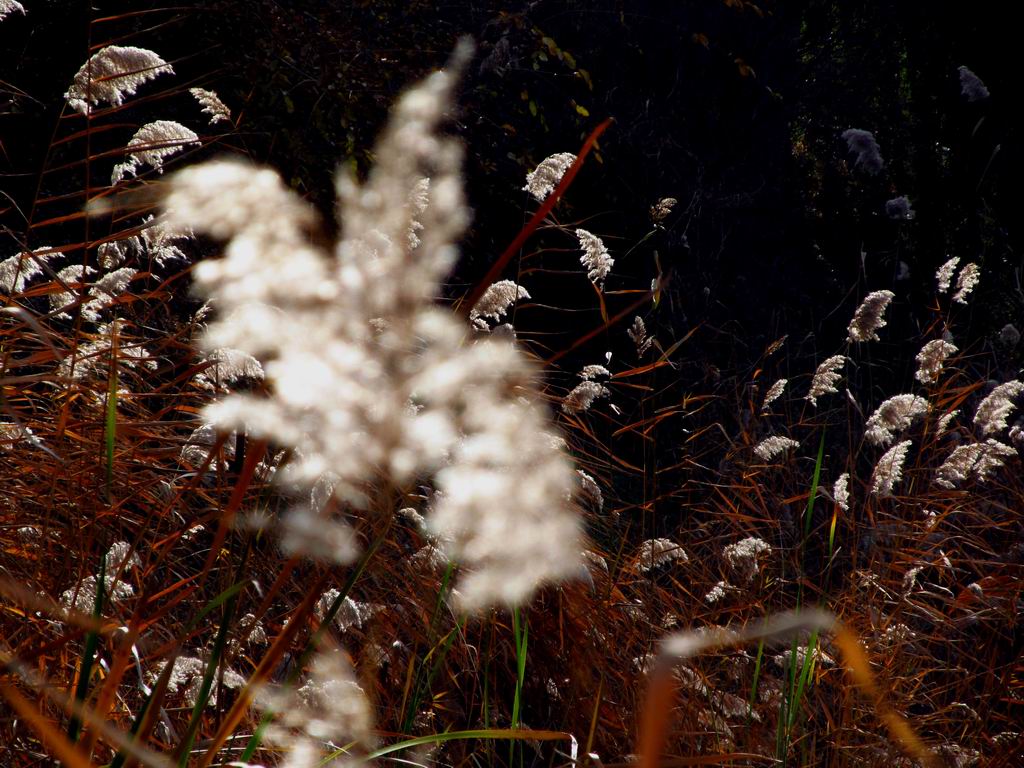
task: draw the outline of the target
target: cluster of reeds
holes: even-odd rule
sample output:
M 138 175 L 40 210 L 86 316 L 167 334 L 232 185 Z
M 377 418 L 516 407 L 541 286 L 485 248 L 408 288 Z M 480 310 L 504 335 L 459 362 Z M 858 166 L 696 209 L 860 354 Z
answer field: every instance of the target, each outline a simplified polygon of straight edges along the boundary
M 688 392 L 679 385 L 691 330 L 673 329 L 660 303 L 672 276 L 657 262 L 640 283 L 615 274 L 618 257 L 591 224 L 563 221 L 558 207 L 606 123 L 578 151 L 548 157 L 525 181 L 536 213 L 486 278 L 453 307 L 439 301 L 464 223 L 459 145 L 442 133 L 466 50 L 399 99 L 365 182 L 339 177 L 340 238 L 328 251 L 317 216 L 272 172 L 228 158 L 162 176 L 165 163 L 217 144 L 233 129 L 231 112 L 210 89 L 170 86 L 161 98 L 196 99 L 193 124 L 167 120 L 133 98 L 173 76 L 173 66 L 148 48 L 102 45 L 70 82 L 64 132 L 45 176 L 84 169 L 87 183 L 78 193 L 41 196 L 19 248 L 1 262 L 0 462 L 3 622 L 0 737 L 14 765 L 52 757 L 68 765 L 313 765 L 402 757 L 418 763 L 610 763 L 662 757 L 852 765 L 911 764 L 932 752 L 963 766 L 1018 754 L 1019 638 L 1021 543 L 1020 424 L 1012 424 L 1020 380 L 986 382 L 956 342 L 959 315 L 984 271 L 949 258 L 938 269 L 934 311 L 903 393 L 879 393 L 869 375 L 901 297 L 872 285 L 851 315 L 847 339 L 803 369 L 779 338 L 731 391 Z M 539 295 L 554 272 L 590 288 L 595 319 L 592 331 L 558 348 L 548 344 Z M 883 166 L 877 145 L 865 130 L 843 134 L 868 173 Z M 652 231 L 681 224 L 688 213 L 669 197 L 651 204 Z M 126 132 L 117 148 L 97 151 L 94 136 Z M 152 112 L 125 132 L 124 109 Z

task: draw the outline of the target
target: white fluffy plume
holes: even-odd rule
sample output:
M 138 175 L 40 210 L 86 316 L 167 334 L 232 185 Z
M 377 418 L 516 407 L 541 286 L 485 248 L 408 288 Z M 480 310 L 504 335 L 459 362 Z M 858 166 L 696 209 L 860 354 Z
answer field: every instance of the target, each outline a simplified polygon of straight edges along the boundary
M 310 243 L 307 233 L 315 214 L 270 171 L 224 160 L 187 169 L 172 179 L 166 205 L 171 224 L 183 224 L 228 241 L 224 259 L 203 262 L 194 270 L 198 287 L 216 301 L 220 318 L 209 325 L 202 344 L 209 350 L 227 346 L 260 359 L 272 396 L 232 395 L 207 409 L 204 418 L 224 430 L 239 429 L 298 448 L 295 462 L 283 473 L 288 481 L 310 487 L 324 474 L 333 479 L 334 497 L 354 511 L 379 509 L 382 491 L 431 478 L 439 494 L 426 523 L 462 568 L 458 590 L 463 608 L 522 603 L 542 583 L 575 575 L 580 568 L 580 522 L 569 501 L 578 479 L 565 452 L 551 443 L 550 415 L 537 396 L 534 365 L 512 344 L 471 336 L 466 323 L 434 301 L 456 255 L 454 244 L 469 217 L 462 196 L 460 145 L 437 134 L 437 127 L 450 107 L 455 73 L 467 55 L 461 48 L 449 70 L 435 73 L 399 99 L 376 150 L 377 163 L 362 186 L 344 175 L 338 181 L 342 235 L 333 259 Z M 430 175 L 429 204 L 417 215 L 419 246 L 410 248 L 410 194 L 420 179 Z

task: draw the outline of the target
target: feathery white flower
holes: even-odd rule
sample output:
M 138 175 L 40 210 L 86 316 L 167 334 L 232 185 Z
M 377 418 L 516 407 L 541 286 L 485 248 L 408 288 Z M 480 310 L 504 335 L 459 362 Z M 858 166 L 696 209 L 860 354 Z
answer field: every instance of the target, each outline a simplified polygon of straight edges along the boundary
M 167 689 L 171 695 L 181 692 L 186 705 L 194 707 L 199 699 L 208 662 L 198 657 L 180 656 L 174 660 L 174 665 L 169 675 Z M 247 681 L 243 676 L 227 668 L 220 668 L 217 673 L 226 688 L 237 689 L 244 687 Z M 154 686 L 167 666 L 168 661 L 160 661 L 145 675 L 149 686 Z M 213 706 L 217 703 L 217 687 L 215 684 L 211 689 L 206 705 Z
M 890 448 L 878 461 L 873 472 L 872 479 L 871 493 L 882 496 L 891 496 L 894 486 L 902 479 L 903 466 L 906 460 L 908 451 L 912 444 L 911 440 L 905 440 Z
M 905 194 L 886 201 L 885 206 L 885 210 L 888 217 L 895 220 L 909 221 L 915 219 L 916 215 L 911 206 L 909 199 Z
M 129 153 L 125 162 L 115 165 L 111 178 L 111 185 L 116 185 L 128 174 L 135 175 L 141 165 L 148 165 L 160 173 L 165 159 L 179 152 L 187 146 L 200 144 L 198 136 L 195 132 L 177 122 L 165 120 L 159 120 L 148 124 L 140 128 L 128 143 L 127 148 Z
M 980 482 L 986 482 L 991 472 L 1005 464 L 1003 460 L 1016 455 L 1016 451 L 1011 447 L 993 439 L 989 439 L 984 443 L 976 443 L 959 446 L 953 450 L 949 456 L 936 472 L 935 484 L 948 489 L 954 489 L 971 474 Z
M 1011 380 L 995 387 L 980 403 L 975 413 L 974 422 L 980 429 L 984 435 L 989 435 L 995 432 L 1001 431 L 1007 427 L 1007 419 L 1016 406 L 1012 401 L 1024 391 L 1024 382 L 1017 380 Z
M 654 342 L 654 338 L 647 336 L 647 332 L 645 324 L 642 318 L 638 315 L 634 319 L 633 323 L 627 333 L 636 346 L 638 356 L 645 354 Z
M 596 508 L 597 512 L 603 511 L 604 501 L 603 494 L 599 486 L 592 476 L 582 470 L 577 469 L 577 473 L 579 478 L 579 495 L 585 498 L 589 498 Z
M 849 485 L 850 475 L 848 472 L 842 474 L 836 481 L 833 487 L 833 496 L 836 504 L 845 511 L 849 511 Z
M 939 418 L 937 425 L 937 434 L 940 436 L 947 432 L 952 421 L 957 415 L 959 413 L 959 409 L 955 409 Z
M 292 509 L 282 520 L 280 526 L 281 550 L 290 555 L 305 556 L 337 565 L 343 565 L 355 559 L 358 553 L 358 548 L 353 531 L 348 525 L 306 507 L 298 507 Z
M 984 447 L 973 469 L 973 473 L 978 480 L 983 483 L 989 479 L 989 475 L 996 469 L 1004 466 L 1004 459 L 1014 457 L 1018 454 L 1013 447 L 1000 442 L 989 437 L 983 445 Z
M 460 565 L 459 602 L 466 609 L 523 602 L 542 583 L 575 576 L 580 558 L 580 521 L 569 500 L 577 478 L 566 455 L 550 443 L 550 415 L 540 402 L 532 363 L 513 345 L 484 337 L 469 344 L 469 327 L 434 301 L 457 255 L 453 243 L 462 233 L 469 215 L 462 198 L 460 145 L 435 130 L 450 108 L 455 76 L 469 53 L 461 46 L 450 69 L 434 74 L 400 98 L 374 154 L 378 161 L 363 186 L 344 174 L 337 182 L 342 236 L 332 260 L 306 236 L 316 219 L 312 211 L 282 184 L 277 174 L 236 163 L 218 162 L 184 170 L 172 179 L 166 201 L 170 221 L 228 240 L 224 259 L 201 262 L 194 272 L 197 287 L 213 297 L 221 317 L 208 325 L 203 346 L 238 348 L 262 361 L 271 398 L 234 394 L 205 410 L 204 417 L 225 430 L 245 428 L 251 435 L 298 448 L 296 459 L 280 472 L 288 482 L 309 487 L 327 471 L 335 477 L 334 498 L 355 509 L 373 504 L 374 489 L 430 479 L 440 492 L 427 523 Z M 411 191 L 429 173 L 429 203 L 420 215 L 419 247 L 410 249 Z M 299 512 L 298 529 L 313 530 L 312 521 L 327 522 L 324 514 Z
M 803 667 L 809 654 L 809 646 L 801 645 L 796 650 L 795 657 L 791 649 L 773 656 L 772 660 L 777 667 L 784 670 L 792 666 L 799 670 Z M 829 667 L 835 666 L 835 660 L 829 655 L 821 650 L 820 646 L 816 646 L 810 654 L 815 663 L 820 666 Z
M 960 257 L 952 257 L 945 262 L 936 272 L 937 288 L 938 292 L 942 294 L 948 292 L 958 265 L 960 261 Z
M 867 420 L 865 437 L 871 443 L 878 446 L 887 446 L 893 441 L 897 432 L 901 432 L 909 428 L 915 419 L 927 413 L 928 403 L 925 398 L 909 394 L 900 394 L 892 397 L 883 402 Z
M 76 285 L 84 283 L 87 276 L 95 273 L 95 269 L 79 264 L 74 264 L 60 270 L 57 274 L 57 278 L 71 289 L 66 291 L 62 290 L 49 294 L 49 302 L 51 311 L 56 312 L 55 317 L 66 318 L 70 317 L 67 311 L 58 312 L 78 299 L 79 295 Z
M 61 595 L 59 601 L 63 607 L 75 609 L 82 613 L 91 614 L 94 610 L 97 592 L 98 578 L 94 576 L 87 576 L 76 587 L 65 591 Z M 116 580 L 109 573 L 105 579 L 104 596 L 104 604 L 119 602 L 132 598 L 135 594 L 134 587 L 129 583 L 122 580 Z
M 353 628 L 360 629 L 378 611 L 373 605 L 356 601 L 347 595 L 342 601 L 334 616 L 334 622 L 343 634 Z M 314 612 L 321 622 L 325 620 L 327 612 L 340 596 L 340 591 L 333 588 L 321 595 L 314 608 Z
M 141 568 L 142 564 L 138 554 L 132 551 L 131 544 L 125 541 L 119 541 L 111 545 L 105 556 L 106 561 L 105 568 L 106 573 L 112 574 L 137 568 Z
M 584 229 L 576 229 L 576 235 L 583 253 L 581 257 L 581 263 L 588 271 L 588 278 L 600 288 L 602 287 L 605 279 L 614 263 L 601 239 Z
M 576 413 L 588 410 L 596 400 L 603 397 L 610 396 L 611 392 L 605 386 L 593 381 L 585 380 L 576 386 L 564 399 L 562 403 L 562 410 L 568 413 Z
M 228 384 L 241 379 L 263 380 L 264 376 L 263 367 L 257 359 L 242 350 L 221 347 L 211 350 L 206 356 L 204 362 L 212 363 L 207 369 L 195 376 L 194 381 L 201 387 L 208 390 L 215 389 L 217 385 Z
M 559 153 L 550 156 L 540 163 L 535 170 L 527 174 L 524 190 L 529 192 L 538 202 L 543 202 L 554 190 L 568 169 L 576 161 L 576 155 L 572 153 Z
M 228 644 L 228 651 L 229 657 L 233 658 L 239 655 L 247 648 L 266 645 L 268 641 L 265 628 L 253 613 L 246 613 L 237 621 L 237 628 Z
M 201 88 L 195 87 L 189 89 L 190 94 L 195 98 L 202 108 L 202 112 L 209 115 L 209 124 L 212 125 L 220 121 L 230 122 L 231 116 L 230 109 L 226 106 L 215 92 Z
M 722 553 L 726 561 L 739 583 L 749 585 L 759 573 L 761 566 L 759 560 L 762 555 L 771 555 L 772 548 L 767 542 L 755 537 L 748 537 L 736 543 L 724 547 Z
M 593 380 L 599 378 L 607 378 L 611 377 L 610 371 L 602 365 L 593 364 L 584 366 L 579 375 L 583 380 Z
M 18 12 L 24 15 L 26 12 L 22 4 L 14 0 L 0 0 L 0 22 L 12 13 Z
M 956 287 L 956 291 L 953 297 L 953 301 L 965 305 L 967 304 L 967 298 L 980 281 L 980 266 L 972 262 L 965 265 L 961 270 L 958 276 Z
M 57 366 L 57 375 L 61 378 L 69 378 L 75 380 L 81 380 L 96 370 L 97 366 L 105 366 L 109 364 L 109 354 L 113 345 L 114 322 L 98 327 L 93 341 L 79 345 L 73 353 L 69 353 Z M 157 364 L 142 346 L 126 339 L 122 331 L 118 328 L 118 363 L 133 368 L 143 367 L 149 370 L 156 370 Z
M 646 573 L 660 566 L 679 560 L 685 563 L 689 560 L 688 556 L 681 546 L 672 540 L 665 538 L 645 540 L 641 545 L 637 558 L 636 568 L 639 572 Z
M 194 233 L 190 228 L 179 224 L 172 226 L 165 217 L 158 218 L 151 216 L 145 221 L 140 235 L 148 255 L 157 265 L 162 267 L 169 261 L 176 261 L 189 262 L 188 256 L 174 243 L 180 240 L 193 237 Z
M 755 454 L 764 461 L 771 461 L 780 455 L 784 454 L 793 449 L 799 447 L 799 442 L 789 438 L 778 436 L 772 436 L 763 440 L 753 449 Z
M 1020 341 L 1021 337 L 1020 331 L 1011 323 L 1006 323 L 996 337 L 1000 343 L 1012 348 L 1016 346 Z
M 179 452 L 179 463 L 189 468 L 198 468 L 204 463 L 212 447 L 216 444 L 218 435 L 216 426 L 211 424 L 202 424 L 192 431 Z M 233 434 L 224 441 L 222 450 L 225 456 L 230 459 L 234 456 L 235 439 Z
M 736 589 L 726 581 L 719 581 L 704 597 L 704 601 L 709 605 L 715 605 L 726 598 L 729 591 Z
M 154 52 L 141 48 L 115 45 L 105 47 L 92 56 L 78 71 L 70 88 L 64 95 L 71 107 L 84 115 L 89 111 L 91 105 L 95 106 L 103 102 L 116 106 L 123 104 L 125 96 L 133 95 L 138 87 L 164 73 L 173 74 L 173 68 Z
M 0 293 L 11 295 L 23 292 L 27 283 L 43 272 L 41 265 L 63 257 L 62 253 L 42 248 L 38 248 L 33 251 L 19 253 L 0 262 Z
M 848 150 L 857 154 L 855 166 L 861 168 L 869 174 L 876 175 L 882 170 L 884 163 L 876 139 L 870 131 L 850 128 L 842 133 L 842 138 L 847 142 Z
M 894 292 L 886 290 L 872 292 L 867 295 L 855 312 L 855 314 L 848 327 L 848 340 L 854 342 L 863 342 L 880 339 L 876 332 L 887 324 L 884 315 L 886 309 L 894 297 Z
M 770 387 L 766 394 L 761 408 L 762 412 L 767 411 L 770 405 L 782 395 L 788 382 L 787 378 L 780 378 Z
M 511 306 L 518 301 L 531 298 L 527 290 L 511 280 L 501 280 L 489 286 L 482 295 L 470 312 L 470 320 L 478 330 L 489 330 L 488 318 L 495 323 L 500 321 Z
M 445 570 L 451 562 L 443 550 L 432 544 L 427 544 L 415 552 L 409 559 L 409 564 L 414 570 L 426 572 L 439 572 Z
M 838 391 L 835 385 L 842 376 L 838 372 L 845 364 L 847 358 L 842 355 L 836 355 L 827 359 L 819 365 L 813 377 L 809 393 L 806 397 L 813 405 L 817 406 L 817 399 L 827 394 L 833 394 Z
M 1019 423 L 1011 427 L 1008 432 L 1008 437 L 1012 443 L 1016 444 L 1020 449 L 1024 450 L 1024 427 Z
M 110 272 L 93 282 L 89 289 L 88 295 L 92 298 L 82 306 L 82 314 L 86 319 L 94 321 L 98 318 L 101 311 L 109 307 L 114 299 L 124 293 L 137 273 L 135 269 L 128 267 L 122 267 Z
M 116 269 L 124 265 L 130 255 L 141 253 L 145 247 L 141 239 L 138 235 L 101 243 L 97 249 L 97 260 L 100 268 L 107 271 Z
M 936 339 L 926 343 L 916 357 L 919 367 L 914 377 L 923 384 L 935 383 L 948 357 L 958 352 L 958 347 L 942 339 Z

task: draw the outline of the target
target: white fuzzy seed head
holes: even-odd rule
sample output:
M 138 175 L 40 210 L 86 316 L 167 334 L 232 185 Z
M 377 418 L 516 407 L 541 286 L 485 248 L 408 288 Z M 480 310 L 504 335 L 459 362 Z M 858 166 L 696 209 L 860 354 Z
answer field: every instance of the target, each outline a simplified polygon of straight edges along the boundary
M 187 146 L 200 144 L 199 137 L 194 131 L 174 121 L 159 120 L 145 125 L 137 131 L 127 145 L 128 155 L 126 161 L 115 165 L 111 178 L 111 185 L 115 185 L 128 175 L 135 175 L 141 165 L 147 165 L 161 173 L 164 160 L 183 150 Z
M 601 239 L 584 229 L 576 229 L 576 235 L 583 253 L 581 257 L 581 263 L 588 271 L 588 278 L 600 288 L 602 288 L 605 280 L 614 262 Z
M 761 407 L 762 412 L 767 411 L 771 404 L 777 400 L 783 393 L 788 382 L 786 378 L 780 378 L 770 387 L 766 394 Z
M 527 290 L 511 280 L 501 280 L 489 286 L 471 310 L 470 319 L 475 328 L 482 330 L 490 330 L 490 323 L 499 323 L 510 307 L 518 301 L 531 298 Z
M 1007 427 L 1007 419 L 1016 407 L 1013 400 L 1024 391 L 1024 382 L 1017 380 L 1012 380 L 996 386 L 982 401 L 975 412 L 974 422 L 984 435 L 989 435 L 1001 431 Z
M 654 569 L 678 560 L 684 563 L 689 561 L 688 555 L 680 545 L 668 538 L 658 538 L 644 541 L 641 545 L 637 558 L 636 569 L 643 573 L 647 573 Z
M 748 537 L 736 543 L 724 547 L 722 553 L 725 560 L 739 584 L 750 585 L 761 569 L 760 560 L 762 556 L 770 556 L 772 548 L 768 543 L 759 538 L 753 537 Z
M 154 52 L 138 47 L 112 45 L 101 49 L 84 64 L 75 76 L 72 85 L 64 95 L 71 107 L 84 115 L 94 106 L 105 102 L 114 106 L 122 105 L 126 96 L 133 95 L 140 86 L 164 73 L 173 74 L 173 68 Z
M 230 110 L 221 100 L 215 92 L 201 88 L 189 88 L 189 93 L 193 96 L 202 108 L 202 112 L 209 116 L 209 124 L 212 125 L 220 121 L 230 122 L 231 116 Z
M 936 339 L 926 343 L 916 357 L 919 366 L 914 378 L 924 384 L 928 384 L 936 382 L 947 358 L 958 352 L 958 347 L 942 339 Z
M 888 496 L 892 495 L 894 487 L 902 478 L 903 466 L 906 460 L 908 452 L 912 444 L 910 439 L 897 444 L 891 448 L 880 458 L 875 467 L 872 477 L 871 493 L 881 496 Z
M 980 266 L 973 262 L 965 265 L 961 270 L 958 277 L 956 287 L 956 291 L 953 296 L 953 301 L 962 304 L 966 305 L 968 297 L 980 281 Z
M 886 290 L 873 292 L 867 295 L 855 312 L 855 314 L 848 327 L 848 340 L 854 342 L 863 342 L 880 339 L 876 332 L 887 324 L 884 315 L 886 309 L 894 297 L 893 292 Z
M 928 409 L 928 402 L 924 398 L 910 394 L 902 394 L 890 398 L 883 402 L 867 421 L 865 438 L 871 443 L 878 446 L 886 446 L 892 443 L 896 434 L 909 428 L 915 419 L 927 413 Z
M 849 511 L 849 503 L 850 499 L 849 488 L 850 475 L 848 472 L 842 474 L 836 481 L 833 487 L 833 496 L 836 504 L 845 511 Z
M 835 385 L 841 378 L 839 371 L 845 364 L 847 358 L 841 354 L 829 358 L 819 365 L 813 377 L 809 393 L 806 398 L 816 407 L 818 398 L 828 394 L 833 394 L 838 391 Z
M 960 260 L 960 257 L 953 257 L 944 262 L 936 272 L 937 289 L 940 294 L 944 294 L 949 290 L 958 265 Z
M 550 156 L 540 163 L 535 170 L 529 173 L 526 178 L 526 185 L 523 189 L 531 194 L 538 202 L 542 202 L 550 195 L 561 180 L 567 170 L 576 161 L 576 155 L 571 153 L 559 153 Z
M 769 462 L 799 446 L 799 442 L 789 438 L 778 436 L 772 436 L 763 440 L 753 449 L 755 454 L 764 461 Z
M 610 391 L 604 386 L 594 381 L 584 380 L 573 389 L 564 399 L 561 408 L 567 413 L 574 414 L 588 410 L 598 398 L 610 396 Z
M 316 217 L 271 171 L 223 161 L 186 169 L 172 179 L 166 201 L 169 220 L 229 241 L 223 259 L 203 262 L 195 273 L 197 287 L 213 299 L 219 316 L 209 323 L 202 342 L 207 351 L 223 347 L 240 350 L 262 362 L 269 397 L 236 393 L 205 409 L 204 418 L 226 432 L 237 429 L 297 449 L 281 480 L 299 487 L 312 487 L 324 474 L 331 475 L 333 500 L 356 514 L 379 503 L 379 489 L 430 481 L 439 493 L 427 520 L 430 532 L 461 567 L 457 593 L 461 609 L 523 603 L 541 584 L 577 575 L 581 548 L 580 520 L 570 501 L 578 479 L 564 450 L 551 443 L 551 416 L 539 399 L 534 364 L 514 345 L 487 337 L 471 339 L 466 322 L 436 303 L 469 215 L 462 196 L 460 145 L 437 131 L 451 104 L 457 73 L 469 54 L 460 46 L 449 69 L 429 77 L 399 99 L 375 151 L 376 163 L 363 185 L 342 174 L 337 183 L 342 234 L 332 258 L 311 244 L 308 232 Z M 288 516 L 288 544 L 335 561 L 353 557 L 353 536 L 319 509 L 307 507 Z M 429 175 L 429 196 L 423 209 L 414 204 L 417 190 Z M 337 539 L 336 552 L 322 552 L 326 529 Z

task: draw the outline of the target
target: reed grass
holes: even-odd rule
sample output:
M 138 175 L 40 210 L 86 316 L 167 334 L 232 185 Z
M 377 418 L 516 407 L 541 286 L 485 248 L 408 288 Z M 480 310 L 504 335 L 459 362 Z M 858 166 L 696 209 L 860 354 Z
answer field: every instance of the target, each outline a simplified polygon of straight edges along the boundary
M 246 423 L 202 446 L 200 462 L 181 460 L 182 450 L 214 398 L 273 396 L 274 377 L 227 373 L 211 349 L 197 350 L 198 328 L 211 322 L 185 289 L 199 265 L 166 256 L 171 247 L 198 260 L 201 240 L 171 232 L 157 236 L 150 211 L 173 186 L 152 169 L 112 185 L 55 193 L 73 171 L 101 179 L 129 148 L 105 146 L 129 108 L 145 110 L 148 123 L 182 88 L 141 77 L 104 105 L 91 101 L 86 72 L 74 97 L 89 117 L 64 111 L 19 250 L 37 269 L 12 282 L 0 324 L 0 446 L 1 740 L 10 766 L 54 759 L 69 765 L 306 765 L 400 759 L 439 764 L 614 764 L 831 765 L 1012 765 L 1021 752 L 1019 631 L 1023 488 L 1012 420 L 1019 387 L 1004 381 L 993 398 L 984 351 L 953 352 L 906 382 L 929 404 L 922 417 L 888 425 L 911 445 L 901 479 L 878 483 L 880 452 L 866 436 L 869 417 L 890 395 L 873 386 L 871 368 L 893 351 L 881 313 L 902 311 L 883 286 L 856 286 L 869 305 L 851 306 L 851 336 L 810 355 L 774 342 L 751 369 L 722 371 L 688 353 L 705 328 L 675 328 L 666 299 L 673 281 L 645 234 L 630 245 L 606 246 L 597 223 L 573 220 L 563 204 L 609 121 L 600 123 L 536 198 L 527 225 L 454 307 L 419 298 L 460 333 L 455 349 L 510 344 L 542 373 L 538 426 L 559 437 L 601 494 L 575 492 L 571 511 L 584 530 L 570 564 L 520 564 L 528 585 L 504 602 L 459 603 L 463 577 L 487 566 L 451 544 L 457 533 L 428 523 L 443 500 L 428 468 L 323 494 L 271 482 L 310 459 L 308 451 Z M 316 695 L 316 663 L 325 657 L 348 669 L 373 721 L 372 734 L 344 732 L 358 717 L 310 710 L 305 722 L 263 692 Z M 282 550 L 279 533 L 290 510 L 322 500 L 304 541 L 336 542 L 324 520 L 343 521 L 356 559 Z M 918 347 L 959 329 L 959 307 L 984 271 L 974 265 L 947 298 L 956 265 L 941 274 Z M 493 283 L 514 277 L 513 342 L 499 337 L 504 312 L 471 314 Z M 101 247 L 122 247 L 133 276 L 114 296 L 99 292 Z M 937 474 L 957 444 L 985 444 L 1003 440 L 1013 453 L 978 452 L 965 472 Z M 223 146 L 225 133 L 184 141 L 181 156 L 157 158 L 172 171 Z M 743 576 L 726 550 L 751 537 L 765 543 Z M 174 671 L 183 655 L 203 660 L 194 699 Z M 561 408 L 580 381 L 580 370 L 603 396 Z M 141 564 L 112 567 L 105 552 L 123 540 Z M 664 205 L 654 227 L 684 227 L 688 212 Z M 642 279 L 614 269 L 628 255 L 651 265 Z M 288 244 L 304 247 L 321 236 L 311 217 Z M 842 503 L 826 490 L 847 471 L 851 501 Z M 566 338 L 569 312 L 593 319 L 587 330 Z M 765 404 L 763 383 L 786 377 L 785 391 Z M 781 453 L 755 451 L 774 435 L 791 441 Z M 84 268 L 71 283 L 58 272 L 60 259 Z M 341 587 L 321 616 L 314 606 L 333 584 Z M 84 610 L 75 601 L 90 575 L 95 589 Z M 534 379 L 524 373 L 508 390 L 528 394 Z M 416 236 L 430 244 L 432 222 L 428 214 Z M 241 690 L 224 685 L 229 672 L 247 679 Z M 96 41 L 119 20 L 96 20 Z M 961 415 L 942 433 L 939 420 L 958 409 Z M 580 262 L 578 232 L 591 247 Z M 522 524 L 541 524 L 552 506 Z

